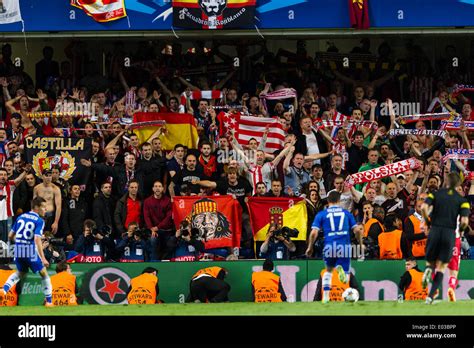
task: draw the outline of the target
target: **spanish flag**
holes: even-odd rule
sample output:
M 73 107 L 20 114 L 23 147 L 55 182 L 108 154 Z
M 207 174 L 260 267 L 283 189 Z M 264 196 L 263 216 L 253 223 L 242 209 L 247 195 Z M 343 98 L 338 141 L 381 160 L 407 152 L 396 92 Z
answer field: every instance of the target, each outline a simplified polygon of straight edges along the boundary
M 142 122 L 165 121 L 166 133 L 159 138 L 160 139 L 164 150 L 172 150 L 176 144 L 181 144 L 189 148 L 193 149 L 197 148 L 198 141 L 199 139 L 194 118 L 191 114 L 171 113 L 148 113 L 140 112 L 134 114 L 133 123 Z M 151 125 L 140 128 L 134 131 L 138 136 L 141 144 L 145 142 L 158 130 L 159 126 L 155 126 Z
M 307 210 L 304 198 L 294 198 L 258 197 L 249 197 L 248 201 L 248 205 L 251 223 L 255 241 L 264 241 L 271 223 L 277 223 L 282 227 L 284 226 L 296 229 L 299 231 L 298 237 L 291 240 L 306 240 L 307 230 Z

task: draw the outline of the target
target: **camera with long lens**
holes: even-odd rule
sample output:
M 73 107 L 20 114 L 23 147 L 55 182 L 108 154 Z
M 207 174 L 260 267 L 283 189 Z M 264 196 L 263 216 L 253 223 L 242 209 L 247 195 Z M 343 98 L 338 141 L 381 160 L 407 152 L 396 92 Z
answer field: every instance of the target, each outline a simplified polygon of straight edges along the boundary
M 180 233 L 181 237 L 186 237 L 190 235 L 191 235 L 192 238 L 198 236 L 199 234 L 199 229 L 195 228 L 191 228 L 191 231 L 189 231 L 189 222 L 185 220 L 181 223 L 180 228 Z
M 99 234 L 104 237 L 108 237 L 112 232 L 112 230 L 110 227 L 110 226 L 105 225 L 100 228 L 93 228 L 92 233 L 94 236 L 98 234 Z
M 153 232 L 149 229 L 136 229 L 134 232 L 134 236 L 137 236 L 141 238 L 142 239 L 147 239 L 151 237 L 152 233 Z
M 290 238 L 295 238 L 298 236 L 299 232 L 297 229 L 284 226 L 284 227 L 281 228 L 274 231 L 273 233 L 273 237 L 276 238 L 280 236 L 287 240 L 290 240 Z

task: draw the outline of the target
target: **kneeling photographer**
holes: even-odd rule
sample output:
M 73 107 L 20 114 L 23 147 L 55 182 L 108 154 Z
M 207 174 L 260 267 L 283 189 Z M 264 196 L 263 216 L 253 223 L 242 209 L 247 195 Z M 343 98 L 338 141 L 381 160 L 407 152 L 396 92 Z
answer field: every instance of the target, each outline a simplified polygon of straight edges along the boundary
M 205 248 L 204 243 L 198 239 L 199 230 L 191 228 L 191 224 L 186 220 L 181 222 L 180 227 L 172 237 L 168 240 L 167 247 L 170 252 L 170 261 L 195 261 L 199 260 L 200 254 L 204 252 Z
M 64 249 L 65 245 L 66 245 L 65 241 L 61 238 L 54 238 L 53 234 L 47 231 L 41 238 L 43 250 L 45 257 L 50 264 L 59 263 L 66 260 L 66 255 Z
M 151 235 L 151 230 L 140 230 L 138 224 L 135 222 L 131 222 L 128 226 L 127 232 L 123 234 L 122 239 L 118 241 L 115 249 L 119 256 L 119 262 L 145 262 L 149 261 L 149 246 L 148 239 Z
M 89 219 L 84 221 L 84 228 L 83 233 L 78 238 L 75 244 L 74 250 L 78 253 L 73 259 L 74 262 L 99 263 L 113 258 L 115 246 L 113 241 L 109 237 L 111 232 L 110 228 L 105 228 L 98 230 L 94 221 Z
M 285 227 L 281 227 L 275 223 L 270 225 L 266 238 L 260 248 L 260 258 L 263 258 L 273 260 L 290 260 L 290 252 L 294 252 L 296 248 L 295 244 L 291 240 L 290 238 L 294 238 L 298 236 L 298 230 Z

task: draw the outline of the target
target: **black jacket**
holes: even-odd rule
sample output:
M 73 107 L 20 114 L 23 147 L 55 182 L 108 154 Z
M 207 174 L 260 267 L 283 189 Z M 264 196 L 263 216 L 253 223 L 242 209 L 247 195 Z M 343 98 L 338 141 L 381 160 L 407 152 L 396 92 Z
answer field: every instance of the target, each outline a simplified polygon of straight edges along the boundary
M 117 203 L 115 210 L 114 217 L 115 226 L 116 226 L 118 233 L 122 234 L 122 233 L 126 232 L 125 226 L 124 226 L 127 216 L 127 198 L 129 197 L 128 193 L 125 193 L 120 199 Z M 140 209 L 142 212 L 142 217 L 143 215 L 143 202 L 139 195 L 137 199 L 140 203 Z
M 86 201 L 80 198 L 77 200 L 70 198 L 63 200 L 60 221 L 60 235 L 65 236 L 71 233 L 76 240 L 83 232 L 83 224 L 85 220 L 88 216 L 88 205 Z
M 166 161 L 162 158 L 157 158 L 153 157 L 149 160 L 143 159 L 143 158 L 138 160 L 138 167 L 143 174 L 143 182 L 144 186 L 142 191 L 144 197 L 148 197 L 153 193 L 152 189 L 154 182 L 158 180 L 163 183 L 163 177 L 165 173 L 166 169 Z
M 113 177 L 112 188 L 112 194 L 116 197 L 120 197 L 129 190 L 127 188 L 127 175 L 125 165 L 108 166 L 103 163 L 93 163 L 92 168 L 97 172 L 104 175 Z M 144 181 L 144 176 L 142 171 L 140 168 L 136 168 L 133 174 L 133 179 L 137 180 L 139 184 L 139 193 L 143 195 Z
M 306 140 L 306 136 L 301 133 L 297 135 L 297 141 L 295 145 L 295 153 L 301 153 L 306 156 L 307 154 L 308 156 L 308 150 Z M 320 154 L 327 153 L 328 149 L 325 141 L 323 137 L 319 134 L 313 130 L 313 134 L 315 134 L 319 149 Z M 320 160 L 323 167 L 325 169 L 329 167 L 329 163 L 328 158 L 324 158 Z
M 114 237 L 118 237 L 116 234 L 116 228 L 114 222 L 114 216 L 116 204 L 116 200 L 112 197 L 106 198 L 102 192 L 94 199 L 93 204 L 93 208 L 92 215 L 98 229 L 102 230 L 104 226 L 108 226 L 112 231 Z

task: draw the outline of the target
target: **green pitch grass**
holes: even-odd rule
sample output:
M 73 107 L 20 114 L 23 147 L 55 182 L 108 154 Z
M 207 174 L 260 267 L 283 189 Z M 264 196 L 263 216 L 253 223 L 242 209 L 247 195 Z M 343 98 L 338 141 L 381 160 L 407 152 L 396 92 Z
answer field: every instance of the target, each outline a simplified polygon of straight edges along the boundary
M 402 315 L 416 316 L 433 315 L 474 315 L 474 301 L 460 301 L 455 303 L 439 302 L 432 305 L 426 305 L 422 302 L 407 302 L 401 303 L 389 301 L 381 302 L 361 302 L 355 303 L 331 303 L 324 305 L 316 302 L 308 303 L 301 302 L 293 303 L 233 303 L 211 304 L 169 304 L 147 305 L 87 305 L 72 307 L 62 307 L 46 308 L 42 306 L 32 306 L 4 307 L 0 308 L 0 316 L 23 315 L 40 316 L 55 315 L 74 316 L 89 315 L 96 316 L 105 315 L 110 316 L 133 315 L 162 315 L 167 316 L 178 315 L 182 316 L 195 315 L 240 316 L 254 315 L 258 316 L 263 315 L 285 316 L 298 315 L 308 316 L 317 315 Z

